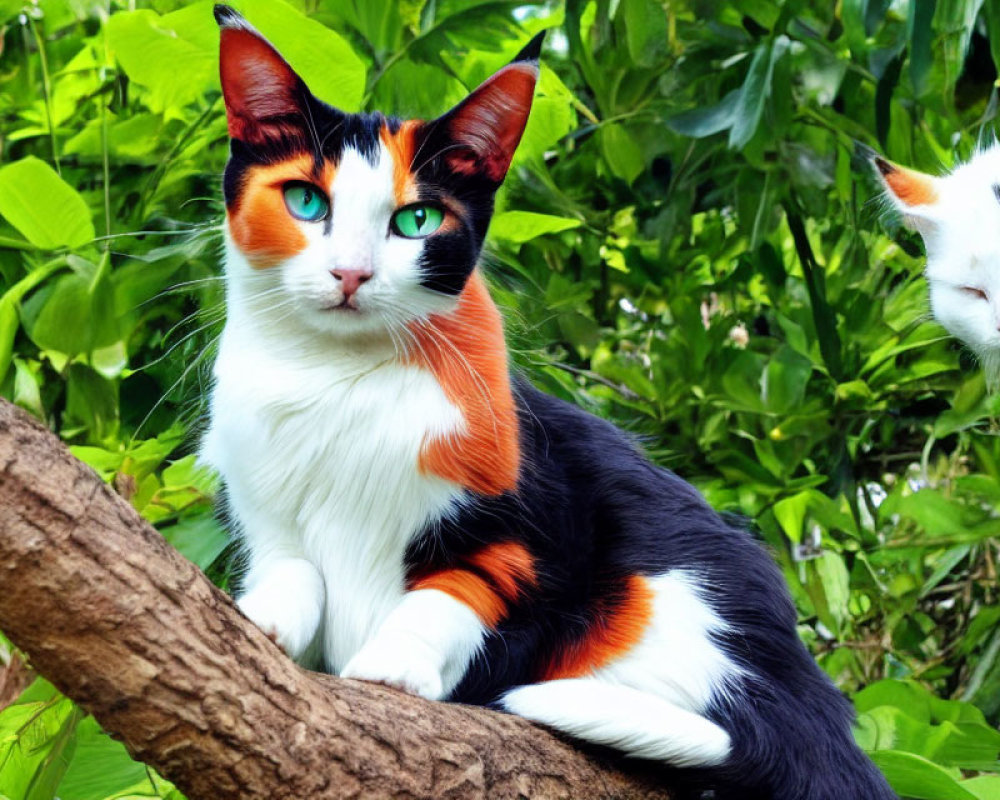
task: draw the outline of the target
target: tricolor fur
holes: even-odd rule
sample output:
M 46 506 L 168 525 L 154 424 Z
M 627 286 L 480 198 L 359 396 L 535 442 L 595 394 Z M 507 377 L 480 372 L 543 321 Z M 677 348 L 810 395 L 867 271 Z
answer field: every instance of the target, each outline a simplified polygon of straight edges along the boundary
M 796 635 L 794 610 L 775 565 L 747 534 L 724 523 L 687 483 L 650 463 L 620 430 L 510 377 L 500 316 L 476 267 L 498 189 L 526 124 L 538 67 L 538 41 L 446 115 L 427 123 L 340 112 L 314 98 L 288 64 L 236 12 L 220 7 L 222 79 L 233 149 L 226 171 L 228 316 L 215 369 L 211 424 L 203 454 L 221 473 L 249 565 L 239 606 L 296 658 L 347 677 L 387 682 L 429 698 L 495 705 L 635 756 L 685 768 L 722 798 L 888 798 L 892 793 L 851 740 L 849 706 L 813 663 Z M 440 225 L 422 239 L 403 235 L 397 215 L 417 204 Z M 288 188 L 306 186 L 299 208 L 328 210 L 294 214 Z
M 871 161 L 885 188 L 886 195 L 908 224 L 920 233 L 926 246 L 927 258 L 926 276 L 929 284 L 931 306 L 934 317 L 952 334 L 966 343 L 979 358 L 993 387 L 1000 384 L 1000 222 L 1000 143 L 978 151 L 971 160 L 942 177 L 936 177 L 897 165 L 875 154 L 871 155 Z

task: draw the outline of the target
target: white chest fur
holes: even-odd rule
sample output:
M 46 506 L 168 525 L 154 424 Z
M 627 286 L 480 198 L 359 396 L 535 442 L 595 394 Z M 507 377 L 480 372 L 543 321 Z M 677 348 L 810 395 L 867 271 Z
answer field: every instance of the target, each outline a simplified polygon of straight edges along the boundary
M 291 357 L 239 322 L 231 320 L 224 332 L 216 365 L 210 427 L 203 444 L 203 457 L 221 473 L 249 556 L 248 586 L 267 563 L 282 558 L 302 558 L 314 564 L 327 588 L 321 644 L 327 666 L 339 671 L 399 601 L 404 591 L 403 555 L 407 545 L 426 524 L 448 512 L 462 495 L 455 485 L 418 470 L 419 452 L 427 437 L 451 434 L 462 427 L 461 416 L 429 372 L 394 361 L 391 351 L 357 353 L 331 345 L 308 347 Z

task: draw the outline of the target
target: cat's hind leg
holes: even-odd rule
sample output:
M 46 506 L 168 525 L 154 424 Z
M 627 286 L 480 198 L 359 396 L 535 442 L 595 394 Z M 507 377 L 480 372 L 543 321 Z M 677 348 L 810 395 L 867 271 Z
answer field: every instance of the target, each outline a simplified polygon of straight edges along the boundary
M 574 678 L 555 680 L 518 687 L 503 695 L 501 705 L 508 711 L 586 741 L 615 748 L 630 756 L 661 761 L 680 767 L 713 767 L 722 765 L 730 755 L 731 745 L 729 734 L 717 724 L 698 714 L 680 707 L 660 697 L 626 686 L 613 684 L 598 678 Z

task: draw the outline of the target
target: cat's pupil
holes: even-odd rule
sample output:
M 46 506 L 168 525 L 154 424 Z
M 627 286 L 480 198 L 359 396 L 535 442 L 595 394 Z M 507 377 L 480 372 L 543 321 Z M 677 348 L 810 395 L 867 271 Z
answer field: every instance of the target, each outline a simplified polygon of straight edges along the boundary
M 306 206 L 310 205 L 312 200 L 312 193 L 310 189 L 307 188 L 303 190 L 303 204 Z
M 414 217 L 418 230 L 423 227 L 427 217 L 426 210 L 422 208 L 418 208 L 414 210 Z

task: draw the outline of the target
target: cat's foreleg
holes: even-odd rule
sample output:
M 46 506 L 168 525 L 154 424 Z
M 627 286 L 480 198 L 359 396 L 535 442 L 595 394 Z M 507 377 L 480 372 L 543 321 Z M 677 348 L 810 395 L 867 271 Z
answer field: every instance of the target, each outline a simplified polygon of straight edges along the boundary
M 318 632 L 325 603 L 325 587 L 321 574 L 315 566 L 304 558 L 274 555 L 268 558 L 257 558 L 248 576 L 245 590 L 236 601 L 240 610 L 281 646 L 290 657 L 296 660 L 301 659 Z
M 445 592 L 435 589 L 420 589 L 406 593 L 401 601 L 357 654 L 349 660 L 341 672 L 342 677 L 381 682 L 429 699 L 443 699 L 454 689 L 481 645 L 487 629 L 480 617 L 468 604 Z

